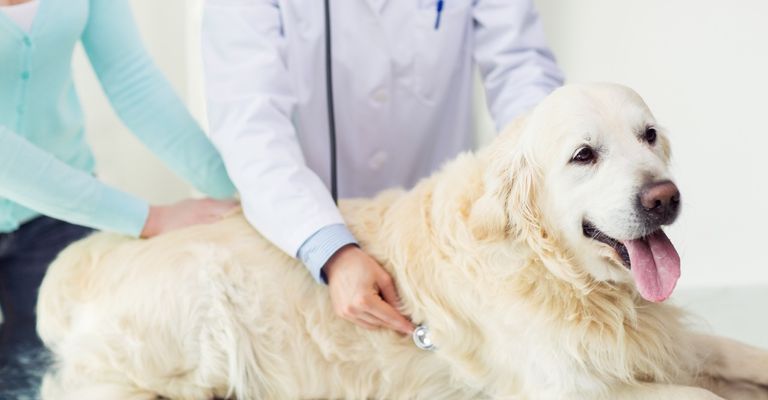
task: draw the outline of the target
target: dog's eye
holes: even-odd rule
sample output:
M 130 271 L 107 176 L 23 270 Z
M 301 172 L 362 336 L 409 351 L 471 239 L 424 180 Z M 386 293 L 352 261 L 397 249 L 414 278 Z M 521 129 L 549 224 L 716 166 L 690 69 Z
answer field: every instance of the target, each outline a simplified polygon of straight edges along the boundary
M 643 138 L 646 142 L 652 145 L 654 144 L 657 138 L 657 132 L 656 128 L 652 127 L 647 127 L 644 133 Z
M 585 146 L 576 150 L 576 151 L 572 157 L 572 162 L 581 163 L 583 164 L 592 163 L 596 160 L 596 155 L 593 149 L 589 146 Z

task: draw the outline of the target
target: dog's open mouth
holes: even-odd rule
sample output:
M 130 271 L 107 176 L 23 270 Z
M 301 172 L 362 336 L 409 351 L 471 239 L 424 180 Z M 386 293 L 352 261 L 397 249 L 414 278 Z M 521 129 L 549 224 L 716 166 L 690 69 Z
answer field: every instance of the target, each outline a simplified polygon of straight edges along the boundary
M 671 294 L 680 275 L 680 260 L 677 252 L 669 239 L 663 231 L 659 229 L 646 236 L 628 240 L 618 240 L 611 237 L 601 231 L 586 219 L 582 224 L 583 233 L 587 237 L 609 246 L 615 250 L 625 267 L 630 269 L 638 290 L 644 299 L 651 301 L 660 302 L 666 300 Z
M 631 269 L 631 261 L 626 246 L 622 244 L 619 240 L 613 238 L 607 235 L 598 229 L 591 223 L 585 220 L 582 224 L 583 232 L 585 236 L 597 241 L 601 242 L 613 248 L 619 256 L 626 268 Z

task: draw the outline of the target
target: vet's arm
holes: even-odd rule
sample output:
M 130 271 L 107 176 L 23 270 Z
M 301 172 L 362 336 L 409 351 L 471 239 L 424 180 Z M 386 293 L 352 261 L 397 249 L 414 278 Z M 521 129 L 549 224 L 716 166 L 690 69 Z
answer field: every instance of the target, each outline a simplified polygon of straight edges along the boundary
M 519 115 L 531 109 L 552 91 L 563 84 L 563 75 L 546 43 L 542 26 L 532 0 L 513 1 L 505 0 L 475 0 L 473 10 L 475 45 L 474 57 L 482 75 L 490 110 L 499 131 Z
M 208 106 L 212 140 L 222 153 L 231 177 L 240 191 L 245 215 L 249 222 L 267 238 L 287 254 L 300 257 L 318 282 L 323 282 L 321 271 L 324 266 L 334 271 L 328 275 L 331 295 L 337 314 L 364 327 L 384 326 L 403 330 L 410 323 L 394 309 L 397 303 L 391 279 L 380 265 L 358 248 L 350 245 L 354 241 L 322 180 L 306 165 L 291 119 L 297 101 L 286 65 L 287 53 L 279 5 L 269 0 L 208 0 L 205 4 L 203 28 L 203 50 Z
M 221 152 L 231 176 L 241 195 L 245 216 L 251 224 L 280 249 L 292 256 L 297 256 L 300 248 L 311 236 L 325 228 L 336 225 L 344 226 L 344 222 L 326 187 L 319 177 L 306 165 L 291 118 L 297 102 L 290 76 L 285 64 L 287 56 L 282 30 L 279 6 L 268 0 L 209 0 L 205 3 L 202 41 L 205 79 L 211 138 Z M 319 264 L 310 271 L 317 282 L 322 282 Z
M 82 36 L 83 45 L 106 94 L 118 115 L 130 130 L 174 171 L 207 195 L 217 198 L 230 198 L 236 193 L 219 154 L 189 113 L 168 82 L 156 67 L 143 47 L 127 0 L 91 0 L 89 18 Z

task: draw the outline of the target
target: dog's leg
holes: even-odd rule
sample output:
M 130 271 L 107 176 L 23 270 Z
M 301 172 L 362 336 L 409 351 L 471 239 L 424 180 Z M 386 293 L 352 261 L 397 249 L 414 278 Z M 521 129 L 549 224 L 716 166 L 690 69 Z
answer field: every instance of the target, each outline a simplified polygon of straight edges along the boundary
M 724 398 L 730 400 L 768 400 L 768 391 L 765 387 L 746 382 L 730 381 L 722 379 L 711 378 L 704 381 L 700 380 L 702 386 Z
M 768 351 L 757 348 L 726 338 L 704 335 L 696 335 L 692 337 L 699 360 L 698 384 L 709 389 L 730 400 L 768 400 Z
M 757 385 L 768 386 L 768 351 L 744 344 L 737 341 L 725 338 L 705 335 L 695 335 L 693 339 L 698 353 L 702 357 L 701 372 L 705 376 L 733 381 L 749 382 Z

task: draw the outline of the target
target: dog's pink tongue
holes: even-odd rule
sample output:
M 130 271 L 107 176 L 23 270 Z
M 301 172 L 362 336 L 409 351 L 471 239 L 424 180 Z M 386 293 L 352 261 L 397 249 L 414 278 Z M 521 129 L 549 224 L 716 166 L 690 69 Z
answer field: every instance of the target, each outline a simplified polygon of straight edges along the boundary
M 666 300 L 673 291 L 680 274 L 680 260 L 677 252 L 669 239 L 661 229 L 647 237 L 623 242 L 629 253 L 632 274 L 638 289 L 643 298 L 650 301 L 659 302 Z

